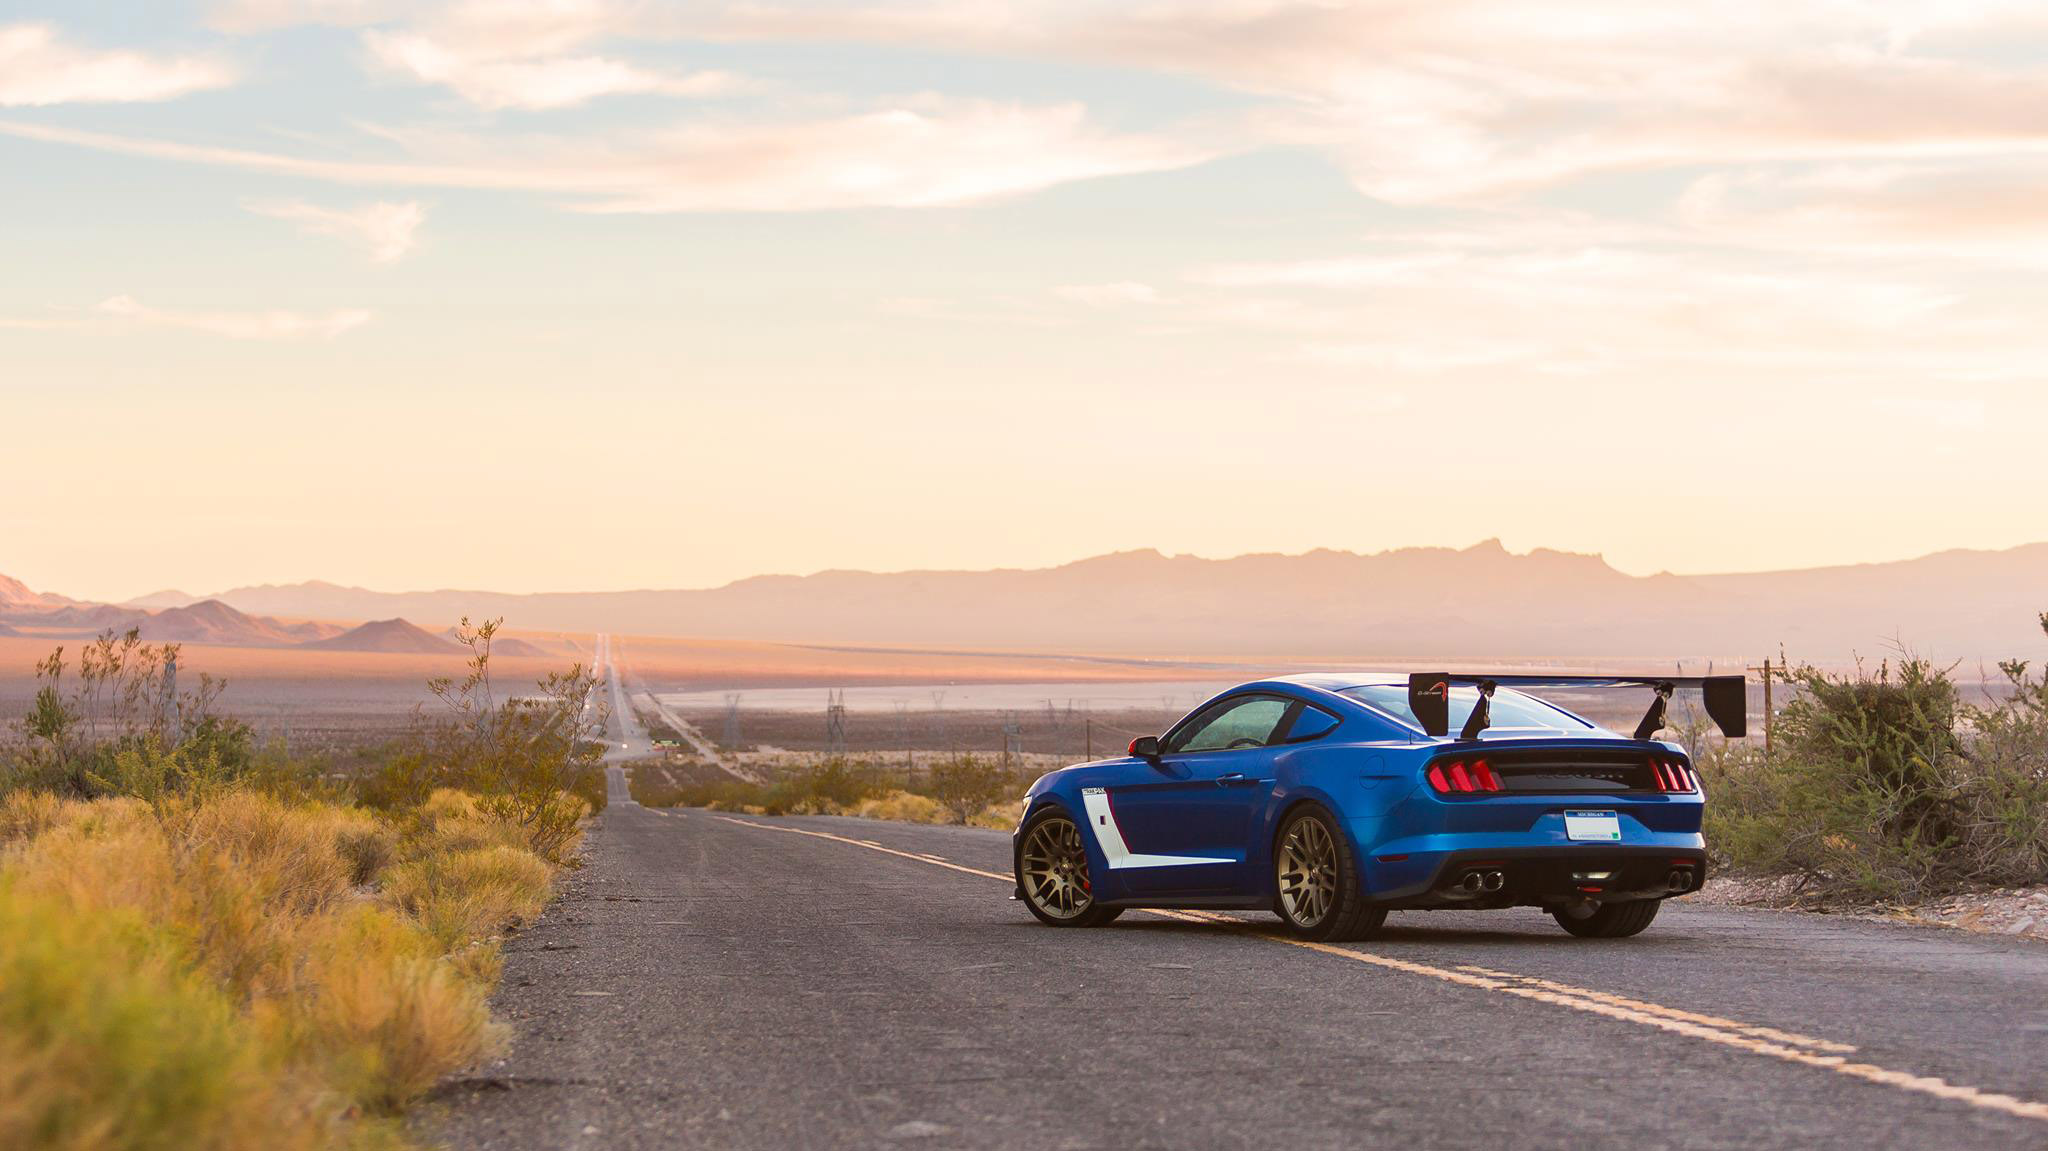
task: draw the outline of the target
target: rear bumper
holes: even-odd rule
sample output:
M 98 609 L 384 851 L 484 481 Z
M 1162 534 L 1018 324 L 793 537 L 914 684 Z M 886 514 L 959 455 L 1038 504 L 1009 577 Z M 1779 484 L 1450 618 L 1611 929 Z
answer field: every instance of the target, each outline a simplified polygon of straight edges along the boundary
M 1396 908 L 1493 908 L 1523 905 L 1545 906 L 1582 899 L 1594 899 L 1604 903 L 1663 898 L 1699 890 L 1707 876 L 1707 855 L 1696 834 L 1687 845 L 1550 845 L 1535 847 L 1487 847 L 1448 851 L 1386 863 L 1367 859 L 1367 889 L 1373 903 Z M 1372 879 L 1402 871 L 1407 882 L 1376 885 Z M 1475 891 L 1465 878 L 1475 875 L 1481 879 Z

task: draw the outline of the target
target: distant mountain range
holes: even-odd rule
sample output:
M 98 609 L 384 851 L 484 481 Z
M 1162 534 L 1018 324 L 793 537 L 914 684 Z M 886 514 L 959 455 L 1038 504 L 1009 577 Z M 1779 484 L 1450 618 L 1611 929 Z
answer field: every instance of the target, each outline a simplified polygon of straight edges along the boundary
M 349 651 L 367 651 L 393 653 L 433 653 L 454 654 L 464 650 L 453 641 L 435 635 L 403 619 L 395 618 L 368 622 L 344 633 L 306 643 L 300 646 L 314 650 Z
M 1404 659 L 1758 659 L 1785 646 L 1794 657 L 1830 661 L 1888 654 L 1895 640 L 1942 660 L 2048 656 L 2036 616 L 2048 607 L 2048 543 L 1997 551 L 1948 551 L 1908 561 L 1750 574 L 1636 577 L 1617 571 L 1598 556 L 1541 549 L 1518 555 L 1489 540 L 1467 549 L 1419 548 L 1364 554 L 1330 551 L 1213 560 L 1136 550 L 1035 570 L 869 572 L 829 571 L 807 576 L 762 576 L 711 589 L 517 595 L 482 591 L 377 592 L 322 582 L 237 588 L 209 598 L 255 616 L 332 620 L 409 619 L 438 624 L 502 616 L 515 628 L 839 644 L 1117 653 L 1163 657 L 1242 655 Z M 127 607 L 189 607 L 197 598 L 162 592 Z
M 327 638 L 345 630 L 337 626 L 323 623 L 286 624 L 272 618 L 251 616 L 217 600 L 206 600 L 186 606 L 167 609 L 138 619 L 110 620 L 100 626 L 136 626 L 146 641 L 236 646 L 280 646 L 302 644 Z
M 129 605 L 87 605 L 59 596 L 38 595 L 13 580 L 0 576 L 0 638 L 26 636 L 58 639 L 89 636 L 104 631 L 134 628 L 146 642 L 265 648 L 293 647 L 305 650 L 460 655 L 468 650 L 456 639 L 454 628 L 439 636 L 401 618 L 378 619 L 353 627 L 326 621 L 286 622 L 270 616 L 247 613 L 216 598 L 163 602 L 152 608 Z M 562 654 L 512 635 L 496 637 L 491 650 L 498 656 L 521 658 L 554 658 Z

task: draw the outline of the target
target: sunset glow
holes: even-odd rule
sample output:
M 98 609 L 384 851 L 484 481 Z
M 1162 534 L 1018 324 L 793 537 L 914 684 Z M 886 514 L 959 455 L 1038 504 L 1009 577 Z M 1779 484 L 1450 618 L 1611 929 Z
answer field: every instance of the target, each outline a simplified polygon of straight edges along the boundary
M 81 598 L 316 578 L 383 588 L 587 589 L 706 586 L 765 571 L 1039 566 L 1141 546 L 1203 555 L 1504 542 L 1601 553 L 1624 571 L 1735 571 L 1868 561 L 2034 540 L 2044 387 L 2048 19 L 2037 5 L 1977 3 L 1661 5 L 1585 2 L 661 3 L 597 0 L 221 0 L 209 3 L 10 6 L 0 21 L 0 483 L 0 571 Z

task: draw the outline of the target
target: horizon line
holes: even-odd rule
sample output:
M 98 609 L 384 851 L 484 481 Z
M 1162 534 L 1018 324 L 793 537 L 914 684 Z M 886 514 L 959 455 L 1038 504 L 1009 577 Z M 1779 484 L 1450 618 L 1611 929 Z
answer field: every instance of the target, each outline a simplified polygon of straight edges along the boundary
M 1499 536 L 1490 536 L 1469 545 L 1406 545 L 1367 552 L 1331 547 L 1310 548 L 1298 552 L 1253 551 L 1217 556 L 1188 552 L 1169 553 L 1153 545 L 1087 555 L 1057 563 L 1031 566 L 884 569 L 828 567 L 805 572 L 761 572 L 712 585 L 558 589 L 519 591 L 463 586 L 415 587 L 392 591 L 316 577 L 290 581 L 243 584 L 198 595 L 168 585 L 121 599 L 78 599 L 80 603 L 126 606 L 150 597 L 176 594 L 201 603 L 241 591 L 300 588 L 319 583 L 345 591 L 391 596 L 461 593 L 525 597 L 565 595 L 620 595 L 687 592 L 712 592 L 763 579 L 808 579 L 830 574 L 854 574 L 880 576 L 1022 573 L 1053 571 L 1095 561 L 1150 553 L 1164 559 L 1224 563 L 1257 558 L 1298 559 L 1324 553 L 1368 559 L 1408 552 L 1446 552 L 1458 555 L 1492 549 L 1515 559 L 1545 553 L 1598 562 L 1610 570 L 1632 579 L 1678 578 L 1689 579 L 1796 574 L 1911 563 L 1951 554 L 2003 554 L 2048 544 L 2048 540 L 2034 540 L 2001 547 L 1951 547 L 1891 558 L 1809 566 L 1692 572 L 1632 572 L 1616 567 L 1600 552 L 1579 552 L 1537 545 L 1518 552 L 1506 547 Z M 37 594 L 71 597 L 67 592 L 49 588 L 30 588 Z M 0 569 L 0 578 L 11 574 Z

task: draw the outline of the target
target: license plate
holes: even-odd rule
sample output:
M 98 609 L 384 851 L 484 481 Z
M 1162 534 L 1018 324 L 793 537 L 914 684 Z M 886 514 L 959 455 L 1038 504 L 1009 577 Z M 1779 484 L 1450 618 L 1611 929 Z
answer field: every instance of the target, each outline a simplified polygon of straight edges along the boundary
M 1619 842 L 1622 837 L 1617 814 L 1612 811 L 1598 811 L 1581 810 L 1564 812 L 1567 837 L 1571 841 Z

